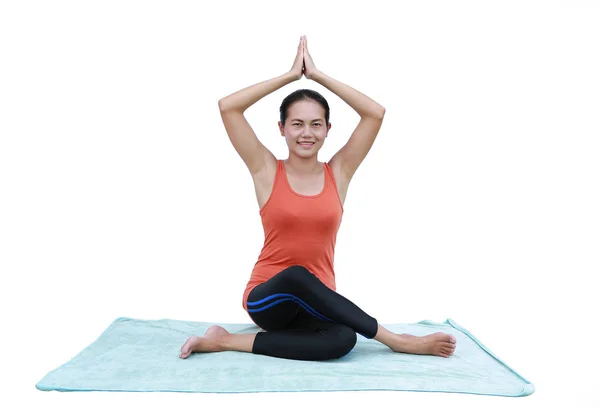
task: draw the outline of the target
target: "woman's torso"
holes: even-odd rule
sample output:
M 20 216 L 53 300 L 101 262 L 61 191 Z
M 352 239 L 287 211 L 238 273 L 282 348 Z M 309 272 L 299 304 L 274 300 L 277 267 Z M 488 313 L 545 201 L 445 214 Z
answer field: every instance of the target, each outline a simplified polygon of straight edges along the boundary
M 265 242 L 244 293 L 243 305 L 246 310 L 246 300 L 249 293 L 256 285 L 267 280 L 285 268 L 294 264 L 304 265 L 327 286 L 335 291 L 335 273 L 333 269 L 336 236 L 343 213 L 343 204 L 348 185 L 334 164 L 321 163 L 322 170 L 315 175 L 299 176 L 287 168 L 284 161 L 272 158 L 272 163 L 268 164 L 262 172 L 253 177 L 259 209 L 265 234 Z

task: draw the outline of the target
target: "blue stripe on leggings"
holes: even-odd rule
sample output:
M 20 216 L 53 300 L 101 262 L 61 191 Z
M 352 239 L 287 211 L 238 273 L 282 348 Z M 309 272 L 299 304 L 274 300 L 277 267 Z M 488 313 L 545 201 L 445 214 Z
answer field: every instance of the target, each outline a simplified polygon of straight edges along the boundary
M 290 294 L 280 293 L 282 294 L 274 294 L 267 297 L 261 300 L 254 302 L 247 302 L 247 306 L 253 306 L 262 304 L 272 299 L 279 298 L 283 298 L 262 307 L 258 309 L 252 309 L 248 308 L 248 312 L 259 312 L 267 309 L 277 304 L 282 302 L 291 300 L 299 304 L 309 313 L 315 317 L 331 322 L 336 323 L 336 322 L 320 314 L 313 309 L 307 304 L 303 301 L 295 296 Z M 356 332 L 365 338 L 370 339 L 372 338 L 364 334 L 359 332 Z
M 267 301 L 274 298 L 279 297 L 285 296 L 290 297 L 294 297 L 293 295 L 289 294 L 273 294 L 261 300 L 255 302 L 251 302 L 247 301 L 247 305 L 250 306 L 254 306 L 259 305 L 266 302 Z
M 288 298 L 281 299 L 274 302 L 261 308 L 257 309 L 252 309 L 248 308 L 248 311 L 251 312 L 259 312 L 267 309 L 279 303 L 286 301 L 293 300 L 293 299 L 288 297 Z
M 267 297 L 261 300 L 254 302 L 247 302 L 247 305 L 250 306 L 259 305 L 271 299 L 280 297 L 284 297 L 284 298 L 258 309 L 252 309 L 248 308 L 248 312 L 259 312 L 264 310 L 274 305 L 282 302 L 287 300 L 291 300 L 303 307 L 307 312 L 316 317 L 330 322 L 336 322 L 322 315 L 316 311 L 305 302 L 293 295 L 289 294 L 281 293 L 283 294 L 274 294 Z

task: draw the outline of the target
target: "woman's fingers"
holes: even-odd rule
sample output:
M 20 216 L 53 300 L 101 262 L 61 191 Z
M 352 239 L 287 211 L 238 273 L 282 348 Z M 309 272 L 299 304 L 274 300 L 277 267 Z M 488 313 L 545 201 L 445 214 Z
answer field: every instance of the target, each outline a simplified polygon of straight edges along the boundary
M 313 77 L 318 71 L 307 48 L 307 40 L 306 36 L 303 36 L 303 54 L 304 70 L 304 74 L 308 79 L 312 79 Z
M 303 72 L 303 60 L 304 56 L 303 51 L 303 39 L 301 35 L 296 57 L 292 67 L 290 71 L 294 73 L 294 76 L 298 79 L 302 78 Z

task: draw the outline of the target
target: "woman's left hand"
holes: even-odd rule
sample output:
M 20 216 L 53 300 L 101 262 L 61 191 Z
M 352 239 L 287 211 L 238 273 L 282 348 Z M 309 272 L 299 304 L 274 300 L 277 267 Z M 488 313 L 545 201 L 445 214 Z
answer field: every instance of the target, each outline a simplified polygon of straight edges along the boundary
M 313 79 L 314 75 L 319 72 L 318 71 L 314 64 L 312 59 L 308 51 L 307 44 L 306 36 L 304 36 L 303 47 L 303 56 L 304 74 L 307 79 Z

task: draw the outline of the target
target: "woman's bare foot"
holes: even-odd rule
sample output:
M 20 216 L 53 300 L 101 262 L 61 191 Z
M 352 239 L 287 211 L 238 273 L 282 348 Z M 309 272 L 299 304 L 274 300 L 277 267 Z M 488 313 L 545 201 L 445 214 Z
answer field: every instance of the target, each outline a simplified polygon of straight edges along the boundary
M 214 325 L 209 327 L 203 336 L 191 336 L 182 347 L 180 357 L 184 359 L 194 352 L 214 352 L 223 351 L 223 348 L 219 338 L 230 333 L 221 326 Z
M 408 334 L 397 334 L 398 338 L 394 345 L 390 347 L 393 351 L 411 354 L 421 354 L 445 357 L 449 357 L 454 353 L 456 345 L 456 338 L 452 335 L 441 332 L 437 332 L 424 336 L 416 336 Z

